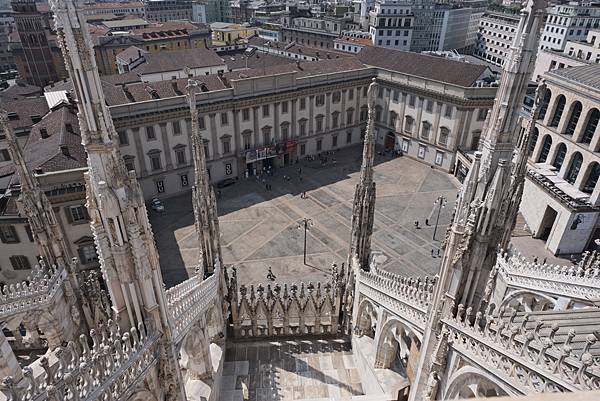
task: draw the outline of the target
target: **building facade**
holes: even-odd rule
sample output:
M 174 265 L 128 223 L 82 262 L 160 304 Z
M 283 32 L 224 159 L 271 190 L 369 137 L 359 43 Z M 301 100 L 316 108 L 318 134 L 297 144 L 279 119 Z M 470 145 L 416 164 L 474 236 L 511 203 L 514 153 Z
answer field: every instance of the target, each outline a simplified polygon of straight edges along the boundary
M 149 21 L 162 22 L 166 22 L 176 20 L 185 20 L 192 21 L 192 0 L 146 0 L 144 3 L 144 12 L 145 16 Z
M 10 48 L 9 37 L 14 29 L 14 21 L 11 10 L 0 10 L 0 72 L 6 72 L 16 70 L 16 66 L 13 54 Z
M 474 56 L 500 67 L 506 58 L 508 51 L 514 40 L 515 32 L 519 22 L 519 16 L 511 14 L 494 12 L 486 12 L 479 23 L 479 29 L 477 37 L 476 45 L 473 52 Z
M 554 5 L 549 9 L 547 19 L 540 42 L 540 49 L 564 50 L 568 41 L 585 41 L 590 29 L 598 29 L 600 26 L 600 4 L 584 2 L 580 3 L 572 1 L 567 4 L 562 4 Z
M 398 2 L 393 0 L 391 1 L 376 1 L 372 10 L 369 14 L 369 31 L 373 45 L 403 50 L 411 50 L 414 19 L 411 2 Z
M 542 75 L 547 88 L 539 117 L 535 124 L 533 150 L 530 161 L 532 166 L 527 178 L 521 211 L 535 238 L 546 240 L 546 247 L 555 254 L 581 253 L 591 245 L 598 236 L 600 196 L 600 186 L 596 184 L 600 175 L 600 159 L 597 154 L 600 144 L 600 131 L 598 125 L 600 118 L 600 88 L 597 82 L 600 66 L 594 64 L 551 71 Z
M 342 31 L 348 30 L 352 22 L 342 17 L 337 17 L 325 16 L 321 18 L 307 17 L 286 18 L 282 28 L 283 41 L 288 43 L 295 42 L 300 44 L 317 48 L 330 49 L 334 49 L 334 40 L 340 35 Z
M 578 66 L 594 63 L 600 63 L 600 30 L 591 29 L 588 33 L 585 41 L 567 41 L 564 50 L 560 50 L 546 49 L 540 50 L 533 76 L 534 81 L 544 73 L 556 69 Z

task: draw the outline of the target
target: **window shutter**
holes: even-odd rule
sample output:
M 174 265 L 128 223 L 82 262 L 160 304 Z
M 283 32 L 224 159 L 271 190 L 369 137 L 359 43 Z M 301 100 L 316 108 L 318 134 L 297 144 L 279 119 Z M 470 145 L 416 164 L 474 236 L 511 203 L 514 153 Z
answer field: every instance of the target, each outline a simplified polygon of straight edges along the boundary
M 73 220 L 71 212 L 70 207 L 66 206 L 68 207 L 64 207 L 65 214 L 68 222 L 71 223 L 73 223 Z

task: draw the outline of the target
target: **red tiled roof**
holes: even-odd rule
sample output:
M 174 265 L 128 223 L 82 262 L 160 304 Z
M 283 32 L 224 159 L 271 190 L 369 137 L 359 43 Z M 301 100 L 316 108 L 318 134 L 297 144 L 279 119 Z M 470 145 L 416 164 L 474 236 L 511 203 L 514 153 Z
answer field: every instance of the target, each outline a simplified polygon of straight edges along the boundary
M 76 109 L 70 105 L 61 104 L 45 116 L 41 121 L 34 125 L 24 148 L 24 155 L 27 165 L 34 169 L 40 169 L 44 172 L 49 172 L 65 170 L 83 167 L 87 165 L 86 155 L 81 140 L 80 132 Z M 14 173 L 14 166 L 11 162 L 9 165 L 0 165 L 0 177 Z M 48 137 L 42 138 L 43 129 Z M 62 149 L 68 150 L 68 156 Z

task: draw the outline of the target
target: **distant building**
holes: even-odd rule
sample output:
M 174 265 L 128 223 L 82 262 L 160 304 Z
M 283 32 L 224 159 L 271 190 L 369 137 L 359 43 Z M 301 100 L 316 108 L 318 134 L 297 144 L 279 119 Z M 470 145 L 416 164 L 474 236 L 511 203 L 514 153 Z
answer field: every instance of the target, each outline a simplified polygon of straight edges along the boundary
M 519 22 L 519 16 L 514 14 L 491 12 L 486 12 L 479 23 L 479 30 L 477 38 L 477 42 L 472 55 L 497 66 L 501 66 L 506 58 L 508 51 L 514 40 L 515 32 Z
M 257 34 L 260 38 L 273 41 L 282 41 L 283 37 L 281 29 L 281 26 L 268 25 L 264 25 L 257 28 Z
M 14 57 L 20 77 L 29 83 L 39 86 L 44 86 L 51 82 L 55 82 L 67 77 L 62 54 L 56 39 L 56 34 L 51 24 L 52 16 L 48 4 L 35 2 L 35 0 L 13 0 L 11 5 L 14 12 L 13 16 L 18 35 L 11 36 L 10 48 Z
M 285 10 L 286 6 L 285 2 L 266 2 L 261 0 L 257 1 L 247 0 L 236 0 L 231 3 L 232 22 L 242 24 L 248 22 L 252 22 L 255 18 L 277 13 Z
M 232 22 L 232 12 L 230 4 L 228 0 L 206 0 L 206 22 L 210 24 L 210 23 L 215 22 Z
M 365 46 L 372 46 L 372 42 L 370 34 L 365 32 L 357 31 L 346 31 L 342 32 L 341 36 L 334 40 L 334 49 L 339 51 L 351 53 L 357 53 L 361 51 Z
M 581 66 L 593 63 L 600 63 L 600 30 L 590 30 L 585 41 L 567 41 L 563 51 L 548 49 L 539 50 L 533 75 L 534 81 L 540 75 L 550 70 L 559 69 L 576 66 Z
M 136 16 L 143 18 L 145 10 L 143 2 L 132 1 L 130 2 L 104 2 L 90 3 L 86 4 L 83 13 L 86 15 L 95 15 Z
M 213 44 L 217 45 L 221 44 L 228 45 L 234 44 L 241 40 L 246 39 L 256 34 L 256 28 L 233 23 L 213 22 L 210 26 Z
M 412 9 L 411 2 L 407 1 L 385 0 L 378 0 L 369 14 L 369 32 L 371 37 L 372 43 L 377 46 L 392 48 L 400 50 L 410 50 L 412 41 L 414 17 Z
M 11 10 L 0 10 L 0 72 L 10 71 L 16 69 L 15 61 L 9 46 L 9 35 L 13 32 L 14 22 Z
M 209 27 L 205 24 L 182 21 L 173 21 L 150 25 L 146 28 L 136 29 L 118 34 L 110 34 L 105 27 L 93 31 L 94 47 L 99 70 L 101 74 L 114 74 L 118 72 L 116 55 L 133 46 L 150 53 L 156 53 L 166 50 L 173 50 L 203 48 L 209 48 L 212 44 Z
M 540 49 L 545 49 L 564 50 L 568 41 L 584 41 L 590 29 L 598 29 L 600 26 L 600 4 L 581 4 L 572 1 L 567 4 L 559 4 L 549 8 L 544 29 L 541 35 L 540 45 Z
M 192 21 L 192 0 L 145 0 L 144 4 L 145 10 L 145 17 L 150 21 L 161 22 L 165 22 L 177 20 L 185 20 Z
M 282 27 L 283 41 L 288 43 L 293 42 L 304 45 L 309 46 L 330 49 L 334 49 L 334 39 L 338 37 L 342 31 L 349 30 L 353 24 L 352 20 L 342 18 L 327 16 L 322 17 L 304 17 L 290 18 L 288 22 Z
M 199 1 L 195 1 L 193 2 L 192 3 L 192 19 L 191 17 L 192 22 L 207 23 L 207 12 L 206 7 L 207 7 L 205 3 Z

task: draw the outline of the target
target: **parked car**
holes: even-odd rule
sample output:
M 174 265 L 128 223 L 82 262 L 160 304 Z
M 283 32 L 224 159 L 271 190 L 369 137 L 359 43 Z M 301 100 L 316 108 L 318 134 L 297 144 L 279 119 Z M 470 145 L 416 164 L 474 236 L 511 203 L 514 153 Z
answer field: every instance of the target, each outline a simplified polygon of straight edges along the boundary
M 224 188 L 231 185 L 235 184 L 236 180 L 232 178 L 227 178 L 217 183 L 216 186 L 218 188 Z
M 164 205 L 161 200 L 156 197 L 155 197 L 151 200 L 150 204 L 153 211 L 154 210 L 156 212 L 163 212 L 166 210 L 165 209 Z

